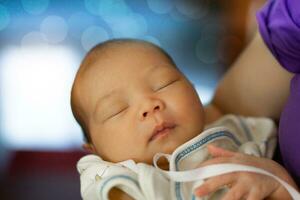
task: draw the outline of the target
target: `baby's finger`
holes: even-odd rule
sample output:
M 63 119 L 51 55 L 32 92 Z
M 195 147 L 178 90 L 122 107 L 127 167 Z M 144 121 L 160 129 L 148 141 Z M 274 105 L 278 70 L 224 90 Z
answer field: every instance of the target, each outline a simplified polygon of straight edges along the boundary
M 229 191 L 223 196 L 222 200 L 239 200 L 244 199 L 245 195 L 246 197 L 246 192 L 247 192 L 243 186 L 239 184 L 234 185 L 231 189 L 230 187 Z M 258 200 L 257 198 L 256 200 Z
M 227 150 L 226 150 L 222 148 L 215 146 L 211 144 L 209 145 L 207 145 L 208 152 L 214 157 L 231 157 L 235 155 L 237 153 Z
M 253 190 L 249 192 L 248 195 L 247 200 L 260 200 L 265 199 L 266 196 L 265 195 L 261 195 L 263 194 L 257 190 Z
M 235 173 L 229 173 L 231 174 L 226 174 L 218 176 L 213 177 L 206 180 L 201 186 L 196 189 L 195 190 L 194 194 L 197 196 L 202 197 L 200 196 L 205 196 L 215 191 L 224 186 L 227 186 L 232 185 L 236 178 L 236 177 Z
M 279 189 L 279 183 L 275 181 L 270 181 L 272 182 L 266 181 L 262 184 L 262 185 L 254 187 L 249 191 L 248 195 L 247 200 L 262 200 L 266 198 L 266 197 L 270 197 L 272 193 L 273 193 Z M 289 199 L 287 195 L 285 199 Z M 270 179 L 272 178 L 266 177 Z M 274 199 L 273 198 L 270 198 L 270 199 Z M 278 198 L 274 198 L 275 199 L 277 199 Z

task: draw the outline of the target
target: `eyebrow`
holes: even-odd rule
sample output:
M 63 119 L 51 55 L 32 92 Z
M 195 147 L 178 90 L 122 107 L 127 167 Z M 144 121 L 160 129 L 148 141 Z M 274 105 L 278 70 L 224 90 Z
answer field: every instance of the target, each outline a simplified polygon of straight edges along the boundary
M 148 74 L 151 74 L 158 69 L 160 68 L 156 65 L 154 65 L 145 71 L 147 75 Z
M 115 88 L 111 90 L 106 94 L 101 97 L 97 100 L 96 107 L 98 107 L 98 104 L 104 100 L 109 98 L 120 91 L 119 89 Z
M 115 89 L 113 89 L 106 94 L 99 98 L 96 102 L 95 108 L 94 110 L 94 114 L 92 115 L 95 115 L 97 113 L 98 109 L 98 108 L 103 101 L 103 100 L 107 99 L 111 97 L 115 94 L 118 93 L 119 89 L 113 88 Z

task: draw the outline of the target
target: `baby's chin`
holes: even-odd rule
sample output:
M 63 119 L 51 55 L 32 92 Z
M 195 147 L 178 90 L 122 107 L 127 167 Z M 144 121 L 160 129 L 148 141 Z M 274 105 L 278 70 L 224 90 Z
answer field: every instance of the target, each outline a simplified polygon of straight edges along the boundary
M 137 154 L 136 157 L 127 157 L 123 159 L 121 159 L 122 161 L 130 159 L 135 161 L 137 163 L 146 163 L 150 165 L 153 165 L 153 157 L 158 153 L 162 153 L 171 155 L 177 148 L 185 143 L 195 136 L 193 135 L 189 135 L 189 137 L 186 137 L 187 135 L 184 137 L 180 137 L 182 138 L 176 137 L 170 138 L 164 141 L 159 142 L 147 149 L 141 153 Z M 166 164 L 164 161 L 162 165 L 164 165 Z
M 176 139 L 170 140 L 164 144 L 160 146 L 162 147 L 160 148 L 159 149 L 159 150 L 154 153 L 153 154 L 152 159 L 156 153 L 162 153 L 171 155 L 177 148 L 189 141 L 193 138 L 197 136 L 199 134 L 194 134 L 193 136 L 192 133 L 189 137 L 181 138 L 177 140 Z
M 178 147 L 183 143 L 181 142 L 172 141 L 164 144 L 148 153 L 148 156 L 144 156 L 143 158 L 137 160 L 137 162 L 143 162 L 148 164 L 153 165 L 153 160 L 154 156 L 158 153 L 168 154 L 172 154 L 177 148 Z
M 194 135 L 190 135 L 189 137 L 185 136 L 186 137 L 176 138 L 172 138 L 164 143 L 159 145 L 156 152 L 155 153 L 160 153 L 171 154 L 180 146 L 184 144 L 190 140 L 191 139 L 195 137 Z M 154 156 L 156 154 L 152 155 Z

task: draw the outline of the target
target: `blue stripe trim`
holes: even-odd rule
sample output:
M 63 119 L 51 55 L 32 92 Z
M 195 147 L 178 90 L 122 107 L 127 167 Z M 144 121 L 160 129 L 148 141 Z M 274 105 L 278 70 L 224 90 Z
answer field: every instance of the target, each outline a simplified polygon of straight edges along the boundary
M 265 155 L 262 156 L 265 157 L 268 155 L 269 151 L 269 142 L 267 139 L 265 142 L 264 140 L 265 148 L 266 148 L 265 151 Z
M 227 137 L 231 139 L 235 142 L 236 145 L 240 146 L 241 144 L 241 143 L 231 132 L 227 131 L 220 131 L 212 134 L 195 143 L 190 146 L 189 146 L 183 151 L 176 156 L 175 161 L 175 167 L 177 172 L 178 170 L 178 164 L 180 160 L 195 150 L 213 140 L 219 137 Z M 183 199 L 180 192 L 180 182 L 175 182 L 175 191 L 176 197 L 178 200 L 182 200 Z
M 100 194 L 103 195 L 103 191 L 103 190 L 109 181 L 119 178 L 127 179 L 127 180 L 131 181 L 139 188 L 140 188 L 137 181 L 129 176 L 123 175 L 116 175 L 118 176 L 114 176 L 109 178 L 105 180 L 100 189 Z M 104 198 L 102 195 L 103 200 Z
M 244 130 L 245 134 L 246 132 L 246 136 L 248 140 L 249 141 L 253 141 L 253 138 L 250 130 L 246 124 L 241 118 L 242 117 L 237 117 L 241 125 Z
M 176 167 L 176 171 L 178 171 L 178 162 L 184 157 L 188 154 L 192 152 L 205 144 L 216 138 L 221 137 L 228 137 L 231 139 L 239 146 L 241 145 L 240 141 L 231 133 L 228 131 L 221 131 L 214 133 L 202 139 L 188 147 L 183 151 L 176 156 L 175 161 Z

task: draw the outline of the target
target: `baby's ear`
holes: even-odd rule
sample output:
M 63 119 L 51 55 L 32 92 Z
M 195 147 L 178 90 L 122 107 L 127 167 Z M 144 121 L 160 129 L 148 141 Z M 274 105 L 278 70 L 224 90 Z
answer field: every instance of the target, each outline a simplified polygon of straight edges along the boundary
M 96 154 L 95 148 L 94 148 L 93 144 L 88 143 L 84 143 L 82 146 L 83 149 L 89 153 L 94 154 Z

